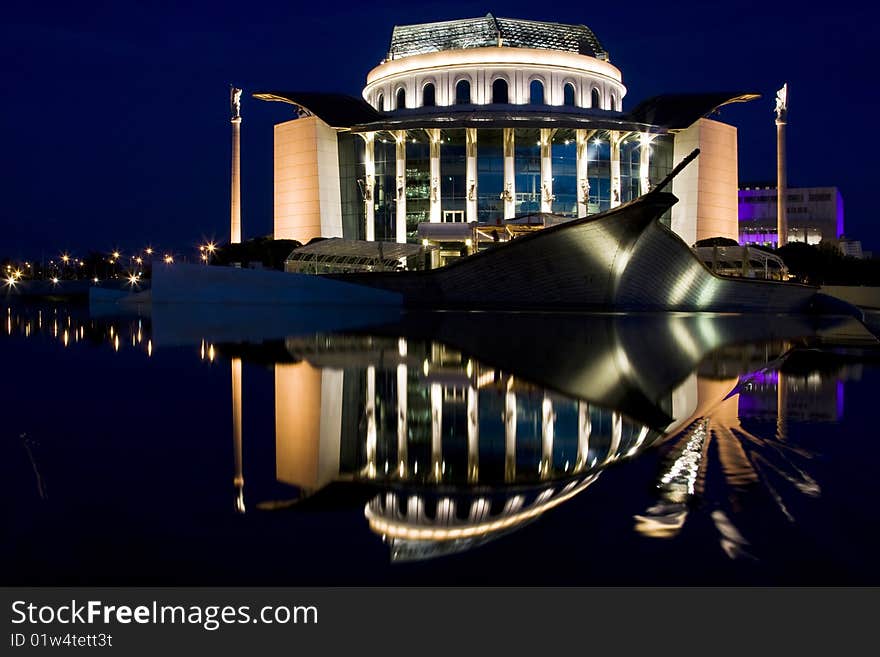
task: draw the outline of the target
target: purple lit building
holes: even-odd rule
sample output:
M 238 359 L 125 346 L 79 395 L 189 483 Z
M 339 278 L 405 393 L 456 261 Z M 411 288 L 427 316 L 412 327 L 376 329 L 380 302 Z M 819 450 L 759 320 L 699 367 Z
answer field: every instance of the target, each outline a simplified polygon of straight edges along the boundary
M 809 244 L 817 244 L 823 240 L 838 240 L 844 233 L 844 220 L 843 199 L 837 187 L 813 187 L 809 188 L 788 188 L 787 193 L 788 242 L 805 242 Z M 746 186 L 738 190 L 739 241 L 741 245 L 754 244 L 777 247 L 777 189 L 773 186 Z

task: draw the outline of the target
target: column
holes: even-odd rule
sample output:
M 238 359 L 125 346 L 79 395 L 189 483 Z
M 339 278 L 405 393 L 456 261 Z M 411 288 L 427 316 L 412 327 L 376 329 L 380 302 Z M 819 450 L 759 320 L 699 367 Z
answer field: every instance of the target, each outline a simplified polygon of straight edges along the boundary
M 784 118 L 776 120 L 777 140 L 777 232 L 778 237 L 777 248 L 787 245 L 788 240 L 787 209 L 787 193 L 786 189 L 787 185 L 785 147 L 785 131 L 786 123 Z
M 432 383 L 430 387 L 431 415 L 432 438 L 431 445 L 431 469 L 430 476 L 433 481 L 440 481 L 442 477 L 442 386 L 438 383 Z
M 401 478 L 405 478 L 408 470 L 408 455 L 407 444 L 408 432 L 407 419 L 408 397 L 408 370 L 405 360 L 407 355 L 407 341 L 400 337 L 398 345 L 399 355 L 404 361 L 397 365 L 397 440 L 398 474 Z
M 231 120 L 232 130 L 231 184 L 231 210 L 230 243 L 241 243 L 241 213 L 240 190 L 240 136 L 241 116 L 233 116 Z
M 467 391 L 467 458 L 468 466 L 467 478 L 469 483 L 477 483 L 479 476 L 479 442 L 478 409 L 479 391 L 472 384 Z
M 505 481 L 509 482 L 515 480 L 516 468 L 516 435 L 517 411 L 516 396 L 512 389 L 512 378 L 508 383 L 508 389 L 505 398 L 505 409 L 504 413 L 505 433 Z
M 466 128 L 466 220 L 468 222 L 473 222 L 477 221 L 477 129 L 473 128 Z
M 539 476 L 543 479 L 548 478 L 552 471 L 552 457 L 555 428 L 555 416 L 552 401 L 549 397 L 545 396 L 542 403 L 542 455 L 539 470 Z
M 621 205 L 621 181 L 620 158 L 620 145 L 627 134 L 616 131 L 610 131 L 609 137 L 610 147 L 611 191 L 610 207 L 613 208 Z
M 594 130 L 578 129 L 576 132 L 576 160 L 578 187 L 578 217 L 587 217 L 588 211 L 589 195 L 590 191 L 588 167 L 588 146 L 589 140 L 595 132 Z
M 365 142 L 365 178 L 363 191 L 365 207 L 365 239 L 368 241 L 375 241 L 375 202 L 374 198 L 375 182 L 375 132 L 368 132 L 366 133 L 359 133 Z
M 366 373 L 366 385 L 365 416 L 367 429 L 366 438 L 366 476 L 373 479 L 376 475 L 377 433 L 375 402 L 375 366 L 368 366 Z
M 441 133 L 440 129 L 426 129 L 429 138 L 430 150 L 430 172 L 431 184 L 430 207 L 430 222 L 435 223 L 441 222 L 442 215 L 441 200 L 441 186 L 440 179 L 441 173 L 440 162 Z
M 616 412 L 612 412 L 611 431 L 611 438 L 608 452 L 606 458 L 606 462 L 617 459 L 622 435 L 622 418 L 620 414 Z
M 394 132 L 396 143 L 396 222 L 395 234 L 397 243 L 406 243 L 406 131 L 400 130 Z
M 553 191 L 552 176 L 552 138 L 555 130 L 551 129 L 540 129 L 540 136 L 541 168 L 541 212 L 549 213 L 552 212 Z
M 639 175 L 640 189 L 640 195 L 647 194 L 650 190 L 650 178 L 649 180 L 651 146 L 654 136 L 648 133 L 640 133 L 639 137 L 640 145 Z
M 514 129 L 506 127 L 503 131 L 504 182 L 502 197 L 504 201 L 504 219 L 514 219 L 516 214 L 515 199 L 516 190 L 515 187 L 515 140 Z
M 578 402 L 578 446 L 577 459 L 574 472 L 578 472 L 588 467 L 589 444 L 591 435 L 591 423 L 589 411 L 589 404 L 586 402 Z
M 233 358 L 231 362 L 232 397 L 232 410 L 234 453 L 234 486 L 236 491 L 235 504 L 236 512 L 245 513 L 245 506 L 243 492 L 244 481 L 243 474 L 242 445 L 242 397 L 241 390 L 242 362 L 240 358 Z

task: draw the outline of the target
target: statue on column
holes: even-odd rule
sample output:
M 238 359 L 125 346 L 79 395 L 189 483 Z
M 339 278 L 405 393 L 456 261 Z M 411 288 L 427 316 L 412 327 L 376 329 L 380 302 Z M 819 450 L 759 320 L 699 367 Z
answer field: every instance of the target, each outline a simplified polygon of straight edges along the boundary
M 589 183 L 587 179 L 581 179 L 580 183 L 581 191 L 581 198 L 579 202 L 585 205 L 587 205 L 589 201 L 589 197 L 590 187 Z
M 439 199 L 438 186 L 439 188 L 438 178 L 434 177 L 432 180 L 431 195 L 431 202 L 437 202 Z
M 547 183 L 542 183 L 543 198 L 545 202 L 551 202 L 555 200 L 556 196 L 550 192 Z
M 231 87 L 230 90 L 230 101 L 231 119 L 240 119 L 240 105 L 242 89 Z
M 776 101 L 775 110 L 777 123 L 785 123 L 787 114 L 787 95 L 788 97 L 787 83 L 784 83 L 783 87 L 776 92 Z
M 399 200 L 403 199 L 405 188 L 405 182 L 403 176 L 397 176 L 397 199 Z
M 476 185 L 474 181 L 470 181 L 470 183 L 467 196 L 468 200 L 472 201 L 476 200 Z
M 513 200 L 513 197 L 511 191 L 511 183 L 507 183 L 507 184 L 502 192 L 499 197 L 502 201 L 509 202 Z

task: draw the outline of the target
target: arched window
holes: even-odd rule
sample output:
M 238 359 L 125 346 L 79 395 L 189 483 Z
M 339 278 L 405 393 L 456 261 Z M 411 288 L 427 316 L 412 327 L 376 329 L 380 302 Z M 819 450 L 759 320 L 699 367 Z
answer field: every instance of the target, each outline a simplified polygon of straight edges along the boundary
M 566 106 L 575 106 L 575 90 L 574 86 L 570 83 L 565 83 L 563 90 L 563 104 Z
M 506 80 L 499 78 L 494 81 L 492 85 L 492 104 L 508 104 L 508 85 Z
M 593 87 L 591 95 L 591 108 L 601 108 L 601 99 L 600 94 L 598 89 L 594 88 Z
M 406 93 L 404 88 L 400 88 L 397 92 L 396 97 L 396 109 L 404 109 L 406 106 Z
M 423 91 L 423 100 L 422 105 L 426 107 L 432 107 L 436 105 L 435 92 L 435 87 L 433 83 L 429 83 L 424 86 Z
M 471 104 L 470 89 L 470 85 L 469 80 L 463 79 L 457 82 L 455 90 L 455 100 L 456 104 Z
M 544 84 L 539 80 L 533 80 L 530 84 L 530 98 L 529 103 L 533 105 L 540 105 L 544 104 Z
M 384 94 L 380 93 L 379 93 L 376 98 L 376 108 L 380 111 L 384 111 Z

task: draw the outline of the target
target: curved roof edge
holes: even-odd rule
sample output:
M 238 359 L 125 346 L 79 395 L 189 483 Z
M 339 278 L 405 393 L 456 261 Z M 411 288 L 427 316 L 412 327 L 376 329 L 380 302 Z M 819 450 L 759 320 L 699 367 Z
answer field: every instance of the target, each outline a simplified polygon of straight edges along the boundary
M 641 102 L 627 114 L 635 122 L 656 125 L 661 125 L 670 130 L 678 130 L 687 128 L 700 118 L 705 117 L 715 112 L 721 107 L 731 103 L 746 102 L 759 98 L 761 94 L 746 92 L 713 92 L 709 93 L 695 93 L 667 94 L 651 97 Z
M 266 101 L 283 102 L 295 106 L 298 116 L 316 116 L 333 128 L 349 128 L 355 124 L 374 122 L 382 119 L 383 115 L 361 98 L 337 93 L 269 91 L 251 94 L 255 98 Z

